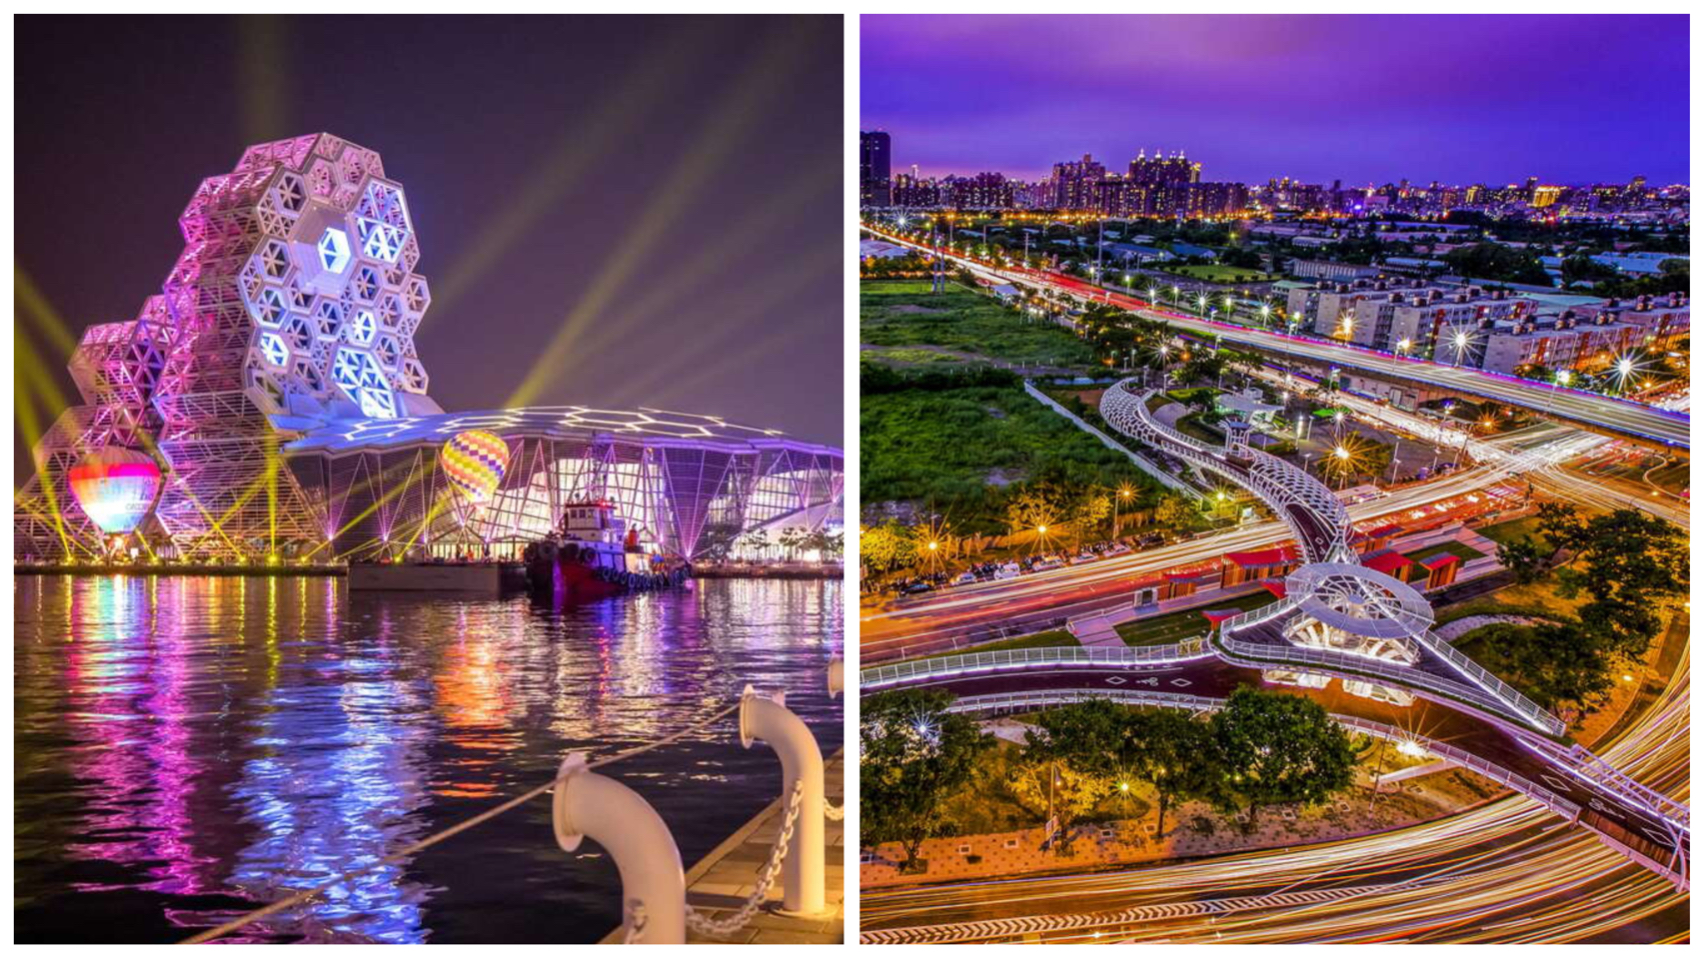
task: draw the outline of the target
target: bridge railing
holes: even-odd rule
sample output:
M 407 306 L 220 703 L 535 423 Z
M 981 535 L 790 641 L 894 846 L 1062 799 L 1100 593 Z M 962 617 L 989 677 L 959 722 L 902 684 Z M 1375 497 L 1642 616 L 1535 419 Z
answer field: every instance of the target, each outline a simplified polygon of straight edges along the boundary
M 1221 626 L 1222 636 L 1233 632 L 1273 620 L 1294 611 L 1300 605 L 1296 598 L 1282 598 L 1271 603 L 1242 612 L 1223 622 Z
M 1444 678 L 1420 669 L 1378 659 L 1316 648 L 1253 643 L 1237 639 L 1238 631 L 1275 619 L 1295 608 L 1295 601 L 1282 600 L 1234 617 L 1222 624 L 1219 643 L 1226 652 L 1253 665 L 1317 666 L 1334 673 L 1378 677 L 1398 687 L 1423 690 L 1464 702 L 1497 715 L 1518 720 L 1534 728 L 1553 735 L 1561 735 L 1566 728 L 1562 722 L 1455 651 L 1457 658 L 1472 665 L 1489 679 L 1478 687 Z M 1423 642 L 1432 650 L 1435 646 L 1450 646 L 1435 635 L 1430 643 Z M 1510 695 L 1509 700 L 1491 685 L 1498 682 Z
M 1474 771 L 1540 802 L 1556 813 L 1573 821 L 1579 817 L 1581 810 L 1579 805 L 1519 774 L 1452 745 L 1420 736 L 1393 726 L 1349 716 L 1335 716 L 1341 724 L 1372 735 L 1399 742 L 1409 740 L 1414 742 L 1429 754 Z
M 1564 765 L 1580 776 L 1612 792 L 1639 803 L 1655 814 L 1670 821 L 1682 830 L 1689 830 L 1690 808 L 1685 804 L 1640 783 L 1611 765 L 1579 743 L 1572 743 L 1567 750 L 1554 744 L 1541 742 L 1534 745 L 1556 757 Z
M 1117 383 L 1104 392 L 1102 406 L 1112 406 L 1121 416 L 1118 425 L 1124 428 L 1128 426 L 1166 438 L 1183 448 L 1183 452 L 1173 451 L 1178 455 L 1205 458 L 1219 465 L 1220 459 L 1200 441 L 1162 423 L 1149 414 L 1146 402 L 1159 391 L 1152 389 L 1136 392 L 1127 388 L 1134 380 L 1129 378 Z M 1111 423 L 1117 422 L 1104 413 L 1104 418 Z
M 1096 667 L 1121 668 L 1186 661 L 1212 655 L 1203 636 L 1174 644 L 1150 647 L 1091 648 L 1075 647 L 1022 648 L 955 655 L 866 668 L 860 672 L 860 687 L 864 690 L 915 683 L 970 674 L 1037 667 Z
M 1207 712 L 1217 711 L 1225 705 L 1223 700 L 1159 690 L 1087 690 L 1080 687 L 978 695 L 960 698 L 949 708 L 950 712 L 977 714 L 1021 713 L 1063 704 L 1097 700 Z M 1334 719 L 1345 727 L 1396 742 L 1412 741 L 1430 754 L 1469 769 L 1541 803 L 1557 814 L 1573 821 L 1580 816 L 1581 806 L 1521 775 L 1454 746 L 1385 724 L 1350 716 L 1334 715 Z
M 1144 440 L 1200 468 L 1214 471 L 1250 491 L 1276 512 L 1277 517 L 1289 527 L 1308 560 L 1353 560 L 1355 556 L 1346 539 L 1351 528 L 1348 511 L 1330 489 L 1306 472 L 1281 459 L 1253 448 L 1245 450 L 1251 461 L 1248 469 L 1228 461 L 1222 452 L 1161 423 L 1148 412 L 1147 402 L 1157 391 L 1134 393 L 1124 388 L 1133 381 L 1127 379 L 1104 392 L 1101 406 L 1103 418 L 1116 428 Z M 1285 507 L 1296 505 L 1318 519 L 1318 527 L 1334 533 L 1329 543 L 1316 544 Z
M 1418 637 L 1424 647 L 1449 663 L 1499 700 L 1522 715 L 1528 722 L 1554 735 L 1562 735 L 1566 729 L 1565 724 L 1533 701 L 1465 655 L 1431 630 L 1425 630 Z
M 1094 700 L 1103 700 L 1149 706 L 1156 706 L 1204 712 L 1216 711 L 1224 705 L 1222 701 L 1186 694 L 1164 691 L 1107 690 L 1103 691 L 1078 688 L 1057 689 L 976 695 L 958 698 L 947 710 L 954 713 L 985 714 L 1022 713 L 1048 707 Z

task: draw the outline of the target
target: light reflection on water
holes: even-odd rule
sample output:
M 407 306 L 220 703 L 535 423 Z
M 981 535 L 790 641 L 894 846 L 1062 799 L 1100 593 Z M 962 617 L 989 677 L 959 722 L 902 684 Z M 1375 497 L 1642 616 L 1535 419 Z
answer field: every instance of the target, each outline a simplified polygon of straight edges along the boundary
M 348 595 L 341 579 L 15 577 L 15 935 L 19 941 L 169 941 L 382 857 L 548 779 L 567 751 L 619 748 L 663 736 L 724 705 L 746 684 L 783 690 L 829 754 L 841 744 L 840 705 L 824 693 L 824 669 L 841 646 L 840 583 L 702 580 L 690 588 L 555 611 L 528 602 Z M 338 886 L 311 907 L 274 917 L 244 932 L 251 940 L 308 940 L 576 942 L 597 938 L 620 921 L 615 867 L 591 846 L 565 855 L 552 842 L 547 801 L 540 800 L 415 857 Z M 659 808 L 690 865 L 778 794 L 780 767 L 767 748 L 740 749 L 731 717 L 702 733 L 611 769 Z

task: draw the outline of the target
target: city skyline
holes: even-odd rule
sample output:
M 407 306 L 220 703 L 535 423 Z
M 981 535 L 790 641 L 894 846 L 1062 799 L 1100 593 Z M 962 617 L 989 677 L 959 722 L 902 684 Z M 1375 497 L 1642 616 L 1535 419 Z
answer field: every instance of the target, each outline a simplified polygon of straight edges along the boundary
M 1681 16 L 1474 17 L 1475 32 L 1465 31 L 1469 18 L 1452 16 L 1291 17 L 1285 16 L 981 17 L 869 16 L 863 18 L 861 128 L 891 133 L 893 170 L 934 177 L 992 172 L 1030 181 L 1044 179 L 1053 164 L 1089 155 L 1121 168 L 1140 151 L 1185 152 L 1204 164 L 1203 179 L 1258 183 L 1281 178 L 1346 185 L 1520 183 L 1530 177 L 1561 185 L 1625 182 L 1639 175 L 1655 186 L 1687 182 L 1687 20 Z M 1346 44 L 1398 44 L 1425 50 L 1437 69 L 1358 74 L 1357 84 L 1346 84 Z M 1637 69 L 1621 73 L 1615 90 L 1574 58 L 1515 59 L 1508 49 L 1578 49 L 1589 41 L 1598 47 L 1642 51 Z M 1069 74 L 1031 54 L 1050 47 L 1076 49 L 1082 62 Z M 978 63 L 999 63 L 999 71 L 957 68 L 948 46 L 978 50 Z M 1132 96 L 1158 73 L 1182 80 L 1178 87 Z M 1560 150 L 1559 130 L 1574 144 L 1615 142 L 1616 151 Z M 1497 145 L 1496 149 L 1464 150 L 1464 138 Z M 1556 102 L 1573 104 L 1560 128 Z M 1476 100 L 1506 103 L 1501 113 L 1471 102 Z

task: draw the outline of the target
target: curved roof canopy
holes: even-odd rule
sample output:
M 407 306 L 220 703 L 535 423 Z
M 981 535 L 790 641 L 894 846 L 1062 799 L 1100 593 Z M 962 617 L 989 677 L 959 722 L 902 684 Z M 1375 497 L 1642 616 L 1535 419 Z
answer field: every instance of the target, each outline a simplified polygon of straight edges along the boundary
M 445 441 L 467 430 L 486 430 L 507 438 L 521 436 L 554 439 L 582 439 L 601 435 L 652 443 L 688 441 L 752 449 L 781 447 L 840 456 L 840 449 L 793 440 L 779 431 L 733 424 L 718 417 L 642 408 L 636 411 L 619 411 L 580 406 L 537 406 L 438 414 L 426 416 L 343 421 L 315 429 L 284 448 L 288 453 L 342 453 L 385 449 Z
M 1286 595 L 1299 599 L 1299 612 L 1328 626 L 1357 636 L 1379 639 L 1413 637 L 1426 631 L 1434 619 L 1431 606 L 1418 591 L 1393 577 L 1357 564 L 1347 563 L 1316 563 L 1301 567 L 1286 577 Z

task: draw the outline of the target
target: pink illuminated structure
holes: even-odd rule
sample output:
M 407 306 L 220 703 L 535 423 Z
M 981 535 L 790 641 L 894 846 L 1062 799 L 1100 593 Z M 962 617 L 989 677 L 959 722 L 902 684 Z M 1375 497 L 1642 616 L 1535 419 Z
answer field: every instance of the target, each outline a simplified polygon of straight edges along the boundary
M 278 556 L 326 560 L 390 555 L 417 548 L 490 551 L 495 542 L 511 552 L 548 531 L 562 501 L 593 494 L 620 504 L 630 525 L 644 528 L 649 546 L 688 556 L 719 550 L 747 531 L 785 524 L 811 528 L 840 523 L 841 451 L 693 415 L 550 407 L 448 415 L 427 395 L 428 377 L 412 338 L 431 300 L 427 281 L 414 271 L 421 253 L 402 185 L 387 178 L 379 154 L 327 133 L 250 146 L 232 172 L 203 180 L 179 220 L 186 246 L 161 287 L 134 319 L 87 329 L 69 364 L 83 401 L 62 414 L 36 445 L 37 475 L 16 495 L 14 556 L 50 560 L 103 554 L 102 530 L 79 508 L 68 481 L 73 464 L 102 451 L 154 459 L 164 474 L 159 499 L 134 534 L 153 553 L 187 559 L 247 563 Z M 476 530 L 441 502 L 447 485 L 435 453 L 448 438 L 468 429 L 489 430 L 509 446 L 513 464 Z

